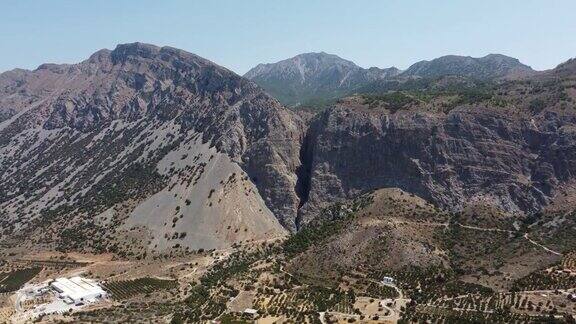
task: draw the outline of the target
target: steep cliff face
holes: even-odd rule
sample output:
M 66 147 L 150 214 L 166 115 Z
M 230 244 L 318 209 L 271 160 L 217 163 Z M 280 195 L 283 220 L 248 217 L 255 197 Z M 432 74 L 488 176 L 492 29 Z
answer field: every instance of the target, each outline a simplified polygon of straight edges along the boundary
M 286 233 L 274 216 L 287 228 L 293 228 L 299 198 L 295 191 L 303 126 L 300 118 L 288 111 L 253 83 L 209 61 L 178 49 L 136 43 L 119 45 L 114 51 L 101 50 L 82 63 L 71 65 L 43 65 L 34 71 L 12 71 L 0 75 L 0 153 L 0 211 L 5 238 L 37 232 L 39 241 L 57 244 L 64 242 L 101 249 L 119 246 L 118 238 L 139 230 L 138 241 L 150 249 L 189 248 L 210 248 L 228 245 L 242 240 L 274 237 Z M 73 234 L 76 240 L 64 237 Z
M 499 95 L 469 103 L 450 106 L 439 98 L 430 101 L 406 100 L 403 106 L 378 105 L 368 98 L 358 97 L 344 100 L 315 117 L 311 123 L 305 145 L 305 162 L 309 177 L 302 183 L 307 183 L 306 202 L 300 211 L 300 224 L 306 223 L 315 212 L 330 202 L 350 198 L 368 190 L 386 187 L 397 187 L 448 208 L 459 209 L 470 203 L 493 205 L 508 211 L 532 213 L 539 210 L 566 187 L 573 184 L 573 175 L 576 170 L 576 131 L 576 107 L 570 81 L 555 83 L 555 87 L 548 83 L 530 82 L 510 83 L 499 87 Z M 394 97 L 396 105 L 403 101 Z

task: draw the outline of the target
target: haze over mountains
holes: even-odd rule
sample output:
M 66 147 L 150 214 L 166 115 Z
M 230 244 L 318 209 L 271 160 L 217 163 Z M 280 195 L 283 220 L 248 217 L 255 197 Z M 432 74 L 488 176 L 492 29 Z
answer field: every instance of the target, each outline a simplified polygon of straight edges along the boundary
M 449 76 L 458 76 L 481 80 L 490 80 L 500 78 L 514 78 L 535 74 L 536 72 L 516 59 L 498 54 L 492 54 L 479 58 L 451 55 L 445 56 L 429 61 L 421 61 L 413 64 L 406 71 L 401 71 L 394 67 L 383 69 L 374 67 L 367 69 L 363 69 L 352 62 L 331 54 L 322 52 L 301 54 L 289 59 L 275 63 L 258 65 L 246 73 L 245 77 L 255 82 L 284 104 L 291 106 L 315 104 L 351 94 L 364 88 L 369 88 L 372 83 L 393 80 L 404 80 L 412 78 L 435 78 Z
M 417 63 L 402 73 L 396 69 L 362 69 L 353 63 L 325 53 L 305 54 L 275 64 L 259 65 L 243 77 L 198 56 L 177 49 L 136 43 L 119 45 L 115 50 L 101 50 L 82 63 L 67 65 L 44 64 L 34 71 L 16 70 L 0 74 L 0 207 L 2 240 L 69 250 L 124 251 L 133 255 L 217 248 L 248 240 L 277 238 L 306 226 L 324 208 L 374 189 L 396 187 L 449 210 L 459 210 L 471 204 L 485 204 L 507 212 L 534 214 L 572 190 L 576 172 L 575 97 L 573 60 L 545 73 L 537 73 L 516 60 L 495 54 L 478 59 L 452 56 Z M 326 110 L 305 118 L 279 103 L 295 104 L 314 99 L 339 100 Z M 398 90 L 360 93 L 365 86 L 389 79 Z
M 450 75 L 454 75 L 480 79 L 510 78 L 515 77 L 534 74 L 535 72 L 532 68 L 522 63 L 517 59 L 499 54 L 490 54 L 483 57 L 477 58 L 466 56 L 449 55 L 434 59 L 430 61 L 420 61 L 410 66 L 402 75 L 416 77 L 435 78 Z

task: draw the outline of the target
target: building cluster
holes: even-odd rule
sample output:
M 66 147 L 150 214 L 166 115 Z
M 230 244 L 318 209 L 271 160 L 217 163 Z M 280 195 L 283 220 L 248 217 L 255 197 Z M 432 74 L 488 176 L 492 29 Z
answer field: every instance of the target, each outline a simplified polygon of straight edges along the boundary
M 95 302 L 100 299 L 106 297 L 106 293 L 97 283 L 92 280 L 76 276 L 71 278 L 57 278 L 49 285 L 58 293 L 58 297 L 68 304 L 73 304 L 77 306 Z
M 13 321 L 18 322 L 30 322 L 41 316 L 51 314 L 61 314 L 79 309 L 86 305 L 98 302 L 103 301 L 107 298 L 107 293 L 96 281 L 89 279 L 77 276 L 69 278 L 59 278 L 52 280 L 48 280 L 42 283 L 36 284 L 28 284 L 19 291 L 16 300 L 16 309 L 19 310 L 13 317 Z

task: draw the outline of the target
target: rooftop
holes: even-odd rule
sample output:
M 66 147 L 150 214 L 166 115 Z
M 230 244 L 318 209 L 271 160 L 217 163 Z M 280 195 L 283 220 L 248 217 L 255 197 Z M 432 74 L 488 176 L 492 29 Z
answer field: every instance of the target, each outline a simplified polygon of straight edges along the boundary
M 94 298 L 99 295 L 105 295 L 105 292 L 98 284 L 91 280 L 76 276 L 69 279 L 67 278 L 57 278 L 51 285 L 58 290 L 64 295 L 76 301 L 86 299 L 90 299 Z

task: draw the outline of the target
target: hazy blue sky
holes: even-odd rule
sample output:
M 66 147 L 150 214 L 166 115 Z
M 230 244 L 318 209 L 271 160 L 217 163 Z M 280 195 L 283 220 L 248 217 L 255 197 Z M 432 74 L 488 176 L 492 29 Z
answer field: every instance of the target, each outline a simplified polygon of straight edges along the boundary
M 364 67 L 374 66 L 406 68 L 416 61 L 451 54 L 481 56 L 491 53 L 500 53 L 516 57 L 536 69 L 548 69 L 571 57 L 576 57 L 576 0 L 498 0 L 454 1 L 430 0 L 415 1 L 403 0 L 356 0 L 342 1 L 296 0 L 276 1 L 272 0 L 184 1 L 111 0 L 107 1 L 73 0 L 34 1 L 30 0 L 0 0 L 0 72 L 17 67 L 32 69 L 45 62 L 64 63 L 79 62 L 100 48 L 114 48 L 116 44 L 138 41 L 181 48 L 202 56 L 242 74 L 257 63 L 274 62 L 303 52 L 324 51 L 349 59 Z

